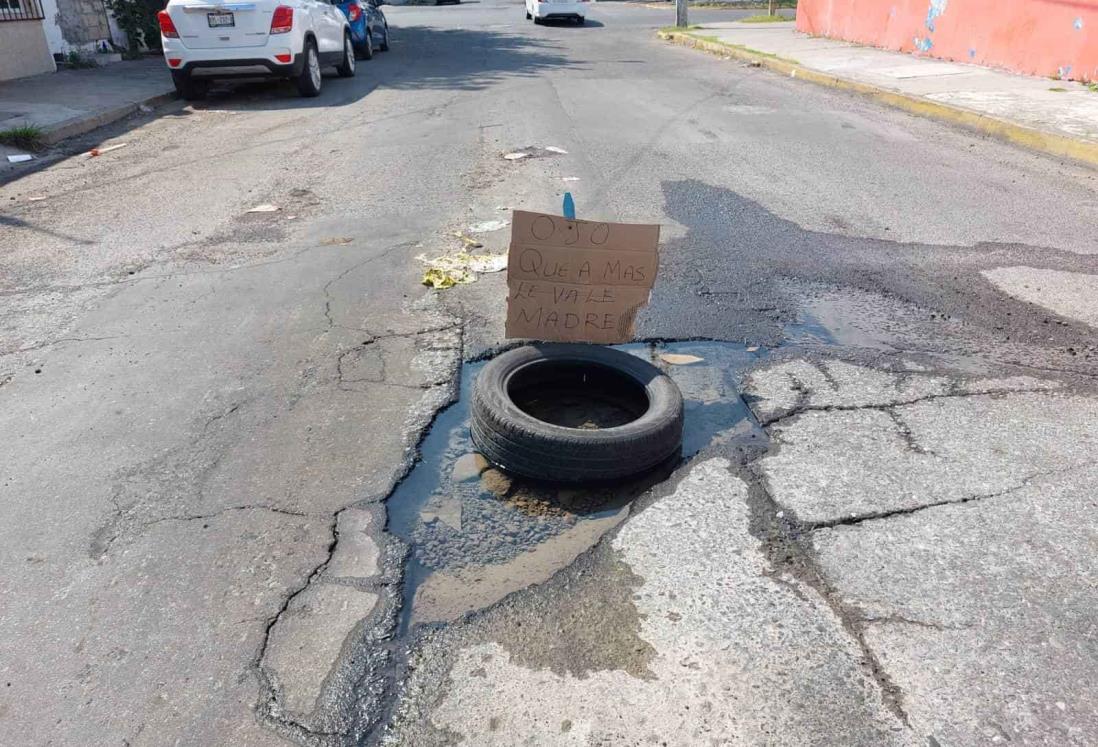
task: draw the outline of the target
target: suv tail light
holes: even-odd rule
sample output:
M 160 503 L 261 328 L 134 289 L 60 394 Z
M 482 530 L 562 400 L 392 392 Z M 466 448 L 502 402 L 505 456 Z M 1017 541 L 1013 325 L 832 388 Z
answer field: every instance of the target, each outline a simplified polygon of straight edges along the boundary
M 270 34 L 276 34 L 287 33 L 291 31 L 293 24 L 293 8 L 281 5 L 276 7 L 273 13 L 270 30 Z
M 360 7 L 356 4 L 351 4 L 348 10 L 348 17 L 350 22 L 356 22 L 360 18 L 362 13 Z
M 157 15 L 160 31 L 163 37 L 168 38 L 179 38 L 179 35 L 169 14 L 166 10 L 160 10 Z

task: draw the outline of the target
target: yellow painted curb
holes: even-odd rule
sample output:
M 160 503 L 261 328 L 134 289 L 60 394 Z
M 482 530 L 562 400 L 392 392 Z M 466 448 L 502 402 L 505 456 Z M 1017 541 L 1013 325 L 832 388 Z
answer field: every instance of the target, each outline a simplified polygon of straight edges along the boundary
M 1098 168 L 1098 142 L 1073 138 L 1032 128 L 965 108 L 933 101 L 922 97 L 899 93 L 868 84 L 843 78 L 805 67 L 794 61 L 760 53 L 741 47 L 700 38 L 688 33 L 662 31 L 658 36 L 673 43 L 719 55 L 753 63 L 788 76 L 836 89 L 854 92 L 884 104 L 921 116 L 951 123 L 1021 146 L 1055 156 L 1073 159 Z

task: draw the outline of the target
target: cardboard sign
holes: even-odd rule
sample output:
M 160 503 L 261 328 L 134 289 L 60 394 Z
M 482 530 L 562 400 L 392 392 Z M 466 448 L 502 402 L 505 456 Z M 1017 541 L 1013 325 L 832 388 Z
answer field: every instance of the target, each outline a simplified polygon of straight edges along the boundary
M 511 243 L 508 256 L 508 302 L 506 337 L 553 341 L 611 344 L 631 341 L 636 314 L 648 301 L 658 268 L 659 226 L 571 220 L 552 215 L 515 211 L 513 215 Z

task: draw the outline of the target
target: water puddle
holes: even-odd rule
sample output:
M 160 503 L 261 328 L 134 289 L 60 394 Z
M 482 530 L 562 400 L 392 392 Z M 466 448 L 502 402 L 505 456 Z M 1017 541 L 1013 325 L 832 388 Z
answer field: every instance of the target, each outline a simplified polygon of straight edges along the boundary
M 389 529 L 412 547 L 405 578 L 401 634 L 412 624 L 456 619 L 466 612 L 486 607 L 512 592 L 543 581 L 567 565 L 627 516 L 629 503 L 669 475 L 678 463 L 668 464 L 644 476 L 603 486 L 558 486 L 512 477 L 487 465 L 474 449 L 468 429 L 470 391 L 483 362 L 463 366 L 459 400 L 439 415 L 421 445 L 421 459 L 387 501 Z M 646 359 L 669 374 L 684 396 L 685 427 L 682 457 L 687 459 L 712 444 L 753 444 L 766 437 L 739 396 L 736 385 L 761 354 L 736 344 L 713 342 L 617 345 L 618 349 Z M 688 365 L 670 365 L 659 358 L 664 352 L 694 356 L 702 360 Z

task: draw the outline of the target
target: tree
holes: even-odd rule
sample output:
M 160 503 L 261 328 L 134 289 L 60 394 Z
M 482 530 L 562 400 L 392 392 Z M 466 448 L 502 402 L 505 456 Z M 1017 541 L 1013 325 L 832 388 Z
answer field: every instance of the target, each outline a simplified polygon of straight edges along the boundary
M 105 5 L 114 17 L 120 30 L 126 34 L 128 43 L 127 57 L 133 58 L 140 55 L 142 46 L 149 49 L 160 49 L 159 27 L 154 13 L 145 0 L 104 0 Z

